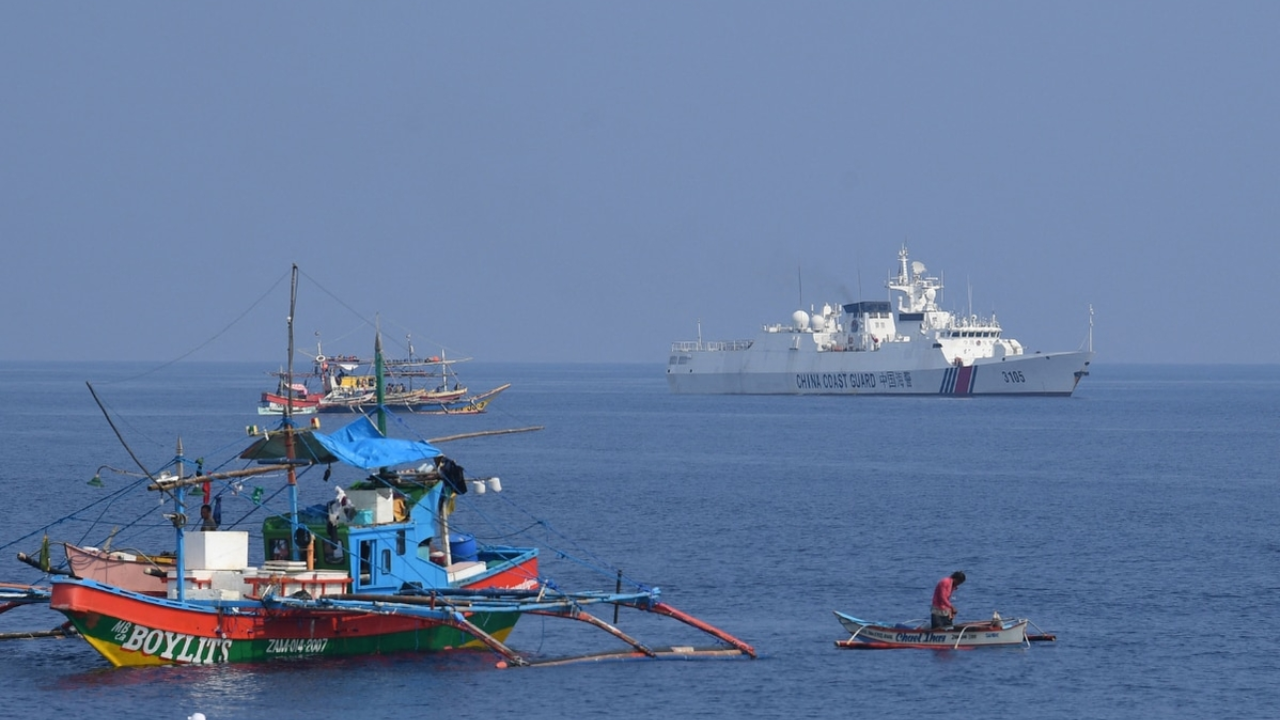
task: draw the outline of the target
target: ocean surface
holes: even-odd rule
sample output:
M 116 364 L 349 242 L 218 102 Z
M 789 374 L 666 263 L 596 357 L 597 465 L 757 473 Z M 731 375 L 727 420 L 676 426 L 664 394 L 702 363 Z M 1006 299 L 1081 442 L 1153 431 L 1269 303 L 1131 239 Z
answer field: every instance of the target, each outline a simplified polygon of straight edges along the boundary
M 844 717 L 1102 718 L 1280 718 L 1280 533 L 1280 492 L 1280 366 L 1110 366 L 1100 361 L 1072 399 L 997 399 L 677 396 L 667 393 L 663 365 L 537 365 L 470 363 L 462 378 L 475 390 L 513 383 L 482 417 L 402 415 L 391 431 L 431 438 L 485 429 L 542 426 L 538 431 L 440 444 L 472 476 L 500 476 L 503 492 L 466 496 L 456 520 L 482 540 L 541 546 L 543 572 L 570 587 L 612 589 L 616 571 L 662 589 L 664 600 L 756 646 L 760 660 L 632 661 L 502 670 L 488 652 L 291 661 L 258 666 L 115 669 L 80 639 L 0 640 L 0 718 L 184 718 L 199 710 L 211 720 L 242 718 L 563 718 L 596 717 L 817 718 Z M 50 539 L 99 543 L 117 526 L 116 546 L 171 547 L 171 533 L 152 521 L 165 509 L 151 492 L 122 493 L 134 479 L 109 469 L 159 468 L 173 457 L 179 436 L 189 462 L 201 457 L 209 470 L 247 444 L 246 426 L 268 424 L 254 410 L 271 368 L 248 364 L 5 364 L 0 419 L 0 581 L 38 582 L 41 576 L 12 557 L 36 551 L 47 526 Z M 1023 648 L 962 651 L 840 651 L 832 643 L 846 637 L 831 611 L 896 622 L 926 617 L 933 583 L 958 568 L 969 577 L 955 597 L 962 618 L 1025 617 L 1059 640 Z M 543 657 L 619 648 L 617 641 L 578 622 L 522 619 L 508 644 Z M 702 642 L 675 622 L 623 612 L 620 627 L 655 645 Z M 0 632 L 51 629 L 63 619 L 46 608 L 23 607 L 0 615 Z M 262 520 L 242 502 L 256 480 L 224 504 L 224 523 L 252 529 Z M 344 478 L 303 477 L 303 502 L 325 502 Z M 128 451 L 96 405 L 87 380 L 105 406 Z M 268 505 L 280 502 L 270 480 L 262 480 Z M 340 426 L 342 416 L 321 416 L 326 430 Z

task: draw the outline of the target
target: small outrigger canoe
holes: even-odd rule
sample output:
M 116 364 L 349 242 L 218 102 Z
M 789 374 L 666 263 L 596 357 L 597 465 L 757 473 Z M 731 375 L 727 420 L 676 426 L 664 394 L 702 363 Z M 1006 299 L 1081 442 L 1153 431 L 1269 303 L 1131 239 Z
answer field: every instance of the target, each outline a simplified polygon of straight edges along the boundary
M 1034 641 L 1055 641 L 1056 637 L 1048 634 L 1027 632 L 1030 621 L 1026 619 L 1001 619 L 997 613 L 989 620 L 960 623 L 948 628 L 933 628 L 902 623 L 895 624 L 863 620 L 834 610 L 839 623 L 852 634 L 849 639 L 834 642 L 841 649 L 904 649 L 908 648 L 947 649 L 970 649 L 980 647 L 1027 645 Z

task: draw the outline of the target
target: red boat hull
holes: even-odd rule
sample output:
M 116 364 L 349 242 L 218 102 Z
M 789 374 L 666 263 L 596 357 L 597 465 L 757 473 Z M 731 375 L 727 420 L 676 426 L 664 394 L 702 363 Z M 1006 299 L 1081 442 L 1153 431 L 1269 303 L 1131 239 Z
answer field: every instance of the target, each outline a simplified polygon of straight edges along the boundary
M 485 644 L 468 632 L 436 619 L 359 610 L 283 607 L 272 607 L 256 601 L 185 603 L 143 595 L 91 582 L 71 580 L 54 582 L 50 607 L 66 615 L 85 639 L 115 666 L 257 662 L 286 657 L 313 656 L 341 656 L 486 648 Z M 468 589 L 527 586 L 538 573 L 535 557 L 500 574 L 483 579 Z M 466 613 L 467 621 L 502 642 L 519 619 L 519 613 Z

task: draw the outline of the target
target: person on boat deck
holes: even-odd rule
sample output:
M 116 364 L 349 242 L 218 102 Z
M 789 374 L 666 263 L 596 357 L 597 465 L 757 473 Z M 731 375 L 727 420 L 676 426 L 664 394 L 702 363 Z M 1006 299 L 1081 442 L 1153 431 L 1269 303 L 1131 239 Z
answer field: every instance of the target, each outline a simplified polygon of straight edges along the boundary
M 201 531 L 217 531 L 218 525 L 213 516 L 212 510 L 212 506 L 208 504 L 203 504 L 200 511 L 202 523 L 201 527 Z
M 940 580 L 934 588 L 931 606 L 931 628 L 947 628 L 953 625 L 956 613 L 956 609 L 951 602 L 951 597 L 954 590 L 965 582 L 966 577 L 963 571 L 956 571 Z

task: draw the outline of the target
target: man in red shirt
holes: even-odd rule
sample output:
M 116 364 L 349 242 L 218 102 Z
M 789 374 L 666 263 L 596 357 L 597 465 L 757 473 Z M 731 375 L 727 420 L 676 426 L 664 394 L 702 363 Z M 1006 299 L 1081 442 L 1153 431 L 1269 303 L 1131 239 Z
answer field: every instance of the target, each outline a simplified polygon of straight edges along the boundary
M 963 571 L 957 571 L 941 579 L 937 584 L 933 593 L 931 612 L 931 628 L 944 628 L 952 626 L 956 613 L 956 609 L 951 602 L 951 596 L 954 590 L 965 582 L 966 577 Z

